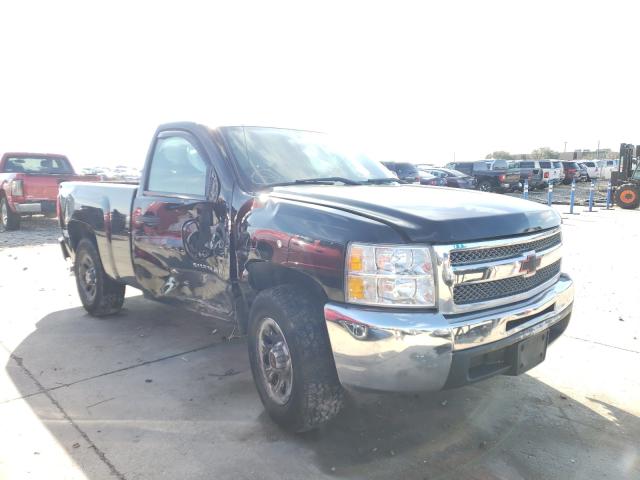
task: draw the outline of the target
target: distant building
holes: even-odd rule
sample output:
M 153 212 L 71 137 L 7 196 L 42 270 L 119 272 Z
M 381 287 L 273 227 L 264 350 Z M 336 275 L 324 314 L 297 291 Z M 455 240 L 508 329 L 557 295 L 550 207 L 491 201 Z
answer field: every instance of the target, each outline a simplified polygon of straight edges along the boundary
M 605 148 L 598 151 L 593 151 L 588 149 L 582 150 L 577 150 L 570 152 L 566 152 L 560 153 L 560 159 L 569 161 L 574 160 L 585 160 L 608 159 L 617 159 L 620 153 L 616 152 L 613 152 L 610 148 Z

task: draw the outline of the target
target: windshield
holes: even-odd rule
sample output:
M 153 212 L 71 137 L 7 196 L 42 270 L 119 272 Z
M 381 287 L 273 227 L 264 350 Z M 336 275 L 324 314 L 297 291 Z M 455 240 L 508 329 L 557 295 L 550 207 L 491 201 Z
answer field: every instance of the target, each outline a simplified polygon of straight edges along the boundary
M 23 157 L 8 157 L 4 167 L 4 172 L 17 173 L 42 174 L 73 174 L 70 166 L 66 160 L 62 158 L 57 158 L 37 157 L 33 158 Z
M 441 169 L 438 171 L 444 172 L 450 176 L 457 177 L 464 177 L 469 176 L 464 173 L 456 170 L 450 169 L 443 169 L 445 168 Z
M 379 162 L 334 141 L 324 134 L 313 132 L 261 127 L 223 127 L 221 130 L 232 151 L 241 174 L 250 181 L 252 188 L 266 187 L 270 185 L 307 180 L 337 177 L 357 182 L 364 182 L 371 179 L 396 178 L 393 174 Z

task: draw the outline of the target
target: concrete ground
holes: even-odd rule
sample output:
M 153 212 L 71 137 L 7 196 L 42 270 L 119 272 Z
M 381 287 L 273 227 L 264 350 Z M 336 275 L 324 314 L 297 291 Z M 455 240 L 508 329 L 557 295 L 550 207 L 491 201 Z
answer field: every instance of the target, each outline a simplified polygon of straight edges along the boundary
M 499 377 L 469 387 L 433 394 L 409 395 L 352 394 L 340 418 L 319 431 L 303 435 L 285 434 L 265 415 L 251 380 L 244 339 L 227 337 L 230 332 L 212 320 L 146 300 L 132 290 L 121 315 L 106 319 L 89 318 L 80 306 L 73 281 L 56 245 L 51 243 L 57 234 L 54 222 L 42 219 L 25 222 L 25 231 L 0 234 L 0 358 L 3 366 L 0 377 L 0 479 L 299 479 L 304 478 L 409 479 L 640 479 L 640 261 L 640 211 L 615 210 L 564 216 L 565 251 L 564 268 L 576 280 L 577 292 L 573 320 L 564 336 L 549 349 L 546 362 L 520 377 Z

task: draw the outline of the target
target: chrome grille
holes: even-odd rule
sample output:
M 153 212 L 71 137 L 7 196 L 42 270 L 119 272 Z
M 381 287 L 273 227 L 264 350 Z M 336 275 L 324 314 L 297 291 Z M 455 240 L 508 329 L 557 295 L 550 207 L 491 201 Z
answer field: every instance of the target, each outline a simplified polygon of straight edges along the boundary
M 556 233 L 556 234 L 540 239 L 524 243 L 486 248 L 462 250 L 455 250 L 450 253 L 450 262 L 452 266 L 473 264 L 477 263 L 504 259 L 519 256 L 525 252 L 534 251 L 539 252 L 561 244 L 561 232 Z
M 517 276 L 494 281 L 468 284 L 462 284 L 454 286 L 453 293 L 454 303 L 460 305 L 475 303 L 507 297 L 528 291 L 550 280 L 555 276 L 560 273 L 561 261 L 559 260 L 539 270 L 532 277 Z

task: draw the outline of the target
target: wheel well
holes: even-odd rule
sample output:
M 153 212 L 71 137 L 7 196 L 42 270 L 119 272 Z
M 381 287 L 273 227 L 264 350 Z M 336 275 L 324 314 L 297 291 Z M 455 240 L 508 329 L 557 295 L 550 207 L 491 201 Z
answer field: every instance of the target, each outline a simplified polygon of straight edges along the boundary
M 77 221 L 72 220 L 68 223 L 67 227 L 71 248 L 74 252 L 75 251 L 79 242 L 84 238 L 86 238 L 93 242 L 97 248 L 97 244 L 94 232 L 90 228 L 89 226 L 84 223 Z
M 299 286 L 309 292 L 323 304 L 328 300 L 327 294 L 321 285 L 314 279 L 303 272 L 268 262 L 260 261 L 262 262 L 251 262 L 246 268 L 249 273 L 249 284 L 255 294 L 263 290 L 284 284 L 291 284 Z M 248 315 L 243 315 L 239 320 L 242 328 L 246 331 L 246 323 L 248 320 Z

